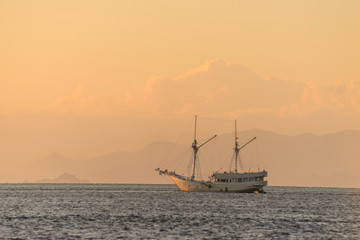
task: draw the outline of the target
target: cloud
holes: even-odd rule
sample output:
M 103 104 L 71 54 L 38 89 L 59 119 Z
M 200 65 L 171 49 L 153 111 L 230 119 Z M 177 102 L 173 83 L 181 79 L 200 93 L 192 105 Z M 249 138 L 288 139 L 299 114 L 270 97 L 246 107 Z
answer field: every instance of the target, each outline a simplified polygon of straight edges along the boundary
M 324 84 L 320 84 L 312 82 L 307 83 L 303 90 L 301 97 L 295 102 L 289 105 L 285 106 L 279 110 L 279 115 L 283 117 L 290 116 L 307 116 L 319 111 L 331 112 L 335 114 L 360 114 L 360 82 L 352 81 L 347 82 L 341 81 L 337 81 L 339 82 Z
M 319 111 L 326 112 L 333 114 L 339 113 L 351 115 L 360 113 L 360 83 L 356 81 L 339 81 L 334 83 L 322 84 L 311 82 L 305 84 L 282 80 L 263 78 L 244 66 L 227 62 L 223 60 L 211 60 L 196 68 L 190 70 L 183 74 L 174 77 L 168 76 L 152 76 L 145 81 L 134 84 L 131 88 L 122 90 L 115 96 L 88 96 L 84 93 L 83 86 L 78 86 L 71 95 L 59 98 L 50 108 L 53 112 L 86 115 L 110 115 L 128 114 L 134 116 L 161 118 L 171 117 L 192 116 L 196 113 L 201 115 L 234 118 L 262 114 L 262 116 L 271 115 L 280 119 L 298 117 L 308 117 Z
M 204 115 L 211 116 L 234 117 L 234 115 L 242 115 L 251 114 L 255 112 L 271 112 L 283 106 L 285 97 L 285 102 L 289 102 L 297 93 L 300 96 L 301 91 L 298 85 L 287 81 L 277 80 L 266 80 L 242 65 L 234 64 L 221 60 L 212 60 L 194 69 L 190 70 L 186 73 L 175 77 L 163 76 L 154 76 L 150 78 L 143 84 L 144 88 L 138 87 L 128 92 L 129 96 L 137 96 L 131 99 L 138 99 L 135 103 L 144 113 L 164 116 L 174 116 L 193 115 L 197 113 Z M 290 89 L 294 90 L 290 93 Z

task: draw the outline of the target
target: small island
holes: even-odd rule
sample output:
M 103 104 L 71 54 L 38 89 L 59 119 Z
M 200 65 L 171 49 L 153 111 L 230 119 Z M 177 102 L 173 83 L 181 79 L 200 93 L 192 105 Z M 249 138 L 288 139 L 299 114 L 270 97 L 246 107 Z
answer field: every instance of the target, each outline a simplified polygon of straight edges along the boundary
M 73 175 L 68 173 L 65 173 L 54 179 L 42 179 L 34 182 L 37 183 L 61 183 L 74 184 L 85 183 L 89 183 L 89 181 L 88 180 L 80 179 Z

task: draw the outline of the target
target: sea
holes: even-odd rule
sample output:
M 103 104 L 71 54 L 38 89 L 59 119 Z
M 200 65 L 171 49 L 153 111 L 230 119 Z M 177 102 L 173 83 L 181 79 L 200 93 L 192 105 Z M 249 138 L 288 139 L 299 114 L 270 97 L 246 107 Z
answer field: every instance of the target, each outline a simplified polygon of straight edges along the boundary
M 182 192 L 174 185 L 94 184 L 0 184 L 0 239 L 360 239 L 360 189 L 284 187 L 265 187 L 266 194 L 242 193 L 198 193 Z

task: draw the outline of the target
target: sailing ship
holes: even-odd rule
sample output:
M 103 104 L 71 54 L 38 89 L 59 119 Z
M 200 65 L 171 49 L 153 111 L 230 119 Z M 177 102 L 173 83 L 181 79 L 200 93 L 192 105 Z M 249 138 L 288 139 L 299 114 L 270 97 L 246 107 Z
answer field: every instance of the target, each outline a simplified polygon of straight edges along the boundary
M 237 134 L 236 119 L 235 122 L 235 145 L 234 149 L 235 161 L 235 169 L 228 172 L 215 172 L 209 177 L 209 181 L 204 181 L 204 180 L 194 178 L 199 167 L 198 158 L 198 152 L 201 147 L 212 140 L 217 137 L 217 134 L 198 146 L 196 136 L 197 116 L 195 116 L 195 129 L 194 140 L 192 144 L 193 156 L 191 176 L 186 176 L 175 173 L 175 171 L 162 170 L 159 168 L 155 169 L 161 175 L 168 175 L 172 180 L 182 191 L 189 192 L 245 192 L 264 193 L 264 188 L 267 184 L 267 181 L 263 178 L 267 177 L 267 171 L 249 172 L 238 172 L 238 161 L 241 168 L 241 163 L 239 160 L 239 152 L 245 147 L 256 139 L 256 136 L 241 146 L 239 146 Z

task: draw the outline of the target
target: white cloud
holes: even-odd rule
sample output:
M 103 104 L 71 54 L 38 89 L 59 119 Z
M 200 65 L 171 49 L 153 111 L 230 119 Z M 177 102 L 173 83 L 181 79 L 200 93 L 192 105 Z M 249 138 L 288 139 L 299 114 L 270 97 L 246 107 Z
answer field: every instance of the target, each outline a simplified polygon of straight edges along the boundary
M 290 81 L 265 79 L 243 66 L 236 64 L 232 64 L 222 60 L 212 60 L 198 67 L 178 76 L 173 77 L 167 76 L 153 76 L 141 83 L 134 84 L 132 88 L 123 90 L 116 96 L 88 96 L 84 93 L 82 85 L 77 87 L 72 95 L 59 98 L 51 107 L 52 112 L 86 115 L 112 115 L 127 114 L 135 116 L 160 118 L 182 116 L 192 116 L 196 113 L 208 116 L 217 116 L 233 118 L 256 114 L 271 115 L 280 119 L 298 117 L 308 117 L 320 110 L 333 114 L 339 113 L 351 115 L 360 113 L 360 83 L 356 81 L 339 81 L 334 83 L 322 84 L 311 82 L 304 84 Z
M 310 82 L 304 87 L 303 92 L 300 98 L 295 102 L 289 105 L 285 106 L 279 110 L 279 115 L 283 117 L 290 116 L 306 116 L 318 111 L 323 111 L 342 114 L 360 114 L 360 82 L 351 81 L 347 82 L 341 81 L 337 81 L 339 82 L 324 84 L 319 84 Z

